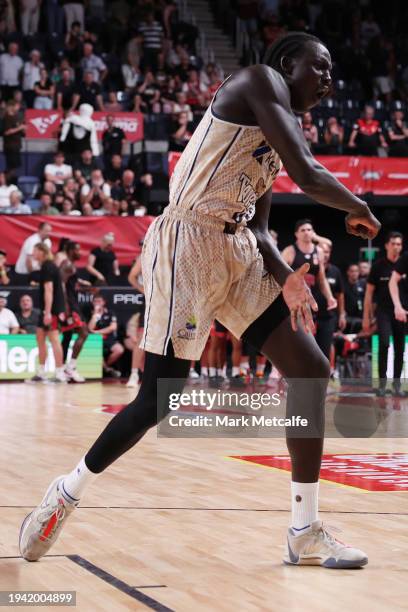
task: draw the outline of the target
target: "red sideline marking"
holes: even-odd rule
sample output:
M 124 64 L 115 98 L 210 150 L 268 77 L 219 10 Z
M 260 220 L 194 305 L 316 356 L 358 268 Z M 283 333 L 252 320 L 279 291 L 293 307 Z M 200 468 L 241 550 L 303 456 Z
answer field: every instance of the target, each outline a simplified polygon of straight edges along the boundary
M 127 404 L 102 404 L 102 412 L 114 414 L 120 413 L 122 409 L 123 410 Z
M 322 479 L 370 491 L 408 491 L 408 453 L 384 453 L 382 454 L 336 454 L 324 455 L 320 475 Z M 290 458 L 285 455 L 269 455 L 265 456 L 231 456 L 234 458 L 269 467 L 289 471 L 291 467 Z

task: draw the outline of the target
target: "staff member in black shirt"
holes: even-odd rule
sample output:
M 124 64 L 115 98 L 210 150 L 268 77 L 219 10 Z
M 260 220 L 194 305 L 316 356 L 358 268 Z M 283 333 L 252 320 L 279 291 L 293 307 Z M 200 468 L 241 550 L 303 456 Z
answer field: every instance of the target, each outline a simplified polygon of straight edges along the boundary
M 87 271 L 91 274 L 92 278 L 91 280 L 93 284 L 101 285 L 114 284 L 115 280 L 114 277 L 118 277 L 120 274 L 119 264 L 115 253 L 113 249 L 114 237 L 113 233 L 109 232 L 101 239 L 101 246 L 93 249 L 89 255 L 88 260 Z
M 394 362 L 393 395 L 401 397 L 406 396 L 401 389 L 401 377 L 405 340 L 405 324 L 394 317 L 394 305 L 390 295 L 389 282 L 398 262 L 402 249 L 403 235 L 398 232 L 390 232 L 385 243 L 386 257 L 374 262 L 368 277 L 364 302 L 363 333 L 370 334 L 370 325 L 373 315 L 372 309 L 374 296 L 377 307 L 376 314 L 379 342 L 379 349 L 378 364 L 380 381 L 377 393 L 378 397 L 384 397 L 386 392 L 387 376 L 387 366 L 389 339 L 392 334 L 394 347 Z
M 37 243 L 33 251 L 33 257 L 40 265 L 39 286 L 40 319 L 36 331 L 39 354 L 39 363 L 37 374 L 27 382 L 44 382 L 65 383 L 66 379 L 63 364 L 63 352 L 59 337 L 59 324 L 64 320 L 65 306 L 64 294 L 59 270 L 52 260 L 53 256 L 48 246 L 43 243 Z M 45 375 L 45 364 L 47 356 L 47 349 L 46 342 L 47 336 L 51 344 L 54 356 L 56 368 L 55 377 L 48 379 Z
M 106 118 L 108 128 L 103 132 L 102 141 L 104 160 L 105 168 L 110 166 L 113 155 L 122 155 L 123 145 L 125 138 L 125 134 L 122 129 L 114 125 L 114 116 L 109 113 Z
M 363 315 L 363 307 L 366 282 L 364 279 L 359 278 L 359 267 L 357 263 L 353 263 L 348 266 L 346 274 L 347 278 L 344 284 L 344 292 L 345 310 L 346 322 L 345 333 L 356 333 L 361 332 Z

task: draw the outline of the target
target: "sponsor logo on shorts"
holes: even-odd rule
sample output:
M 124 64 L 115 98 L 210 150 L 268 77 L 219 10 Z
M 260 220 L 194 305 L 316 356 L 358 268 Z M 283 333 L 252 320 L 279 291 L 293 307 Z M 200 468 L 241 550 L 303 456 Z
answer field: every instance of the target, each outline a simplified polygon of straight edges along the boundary
M 196 338 L 196 334 L 197 322 L 194 315 L 187 319 L 186 323 L 185 328 L 182 328 L 177 331 L 177 336 L 182 339 L 190 340 L 194 340 Z

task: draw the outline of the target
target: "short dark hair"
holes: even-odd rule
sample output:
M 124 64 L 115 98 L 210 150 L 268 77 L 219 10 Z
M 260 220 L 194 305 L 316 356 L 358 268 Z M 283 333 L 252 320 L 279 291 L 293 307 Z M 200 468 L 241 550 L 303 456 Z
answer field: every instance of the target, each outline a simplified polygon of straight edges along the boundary
M 400 238 L 403 242 L 403 235 L 401 232 L 395 231 L 391 231 L 387 234 L 386 238 L 385 243 L 386 244 L 391 240 L 395 238 Z
M 310 224 L 313 228 L 313 224 L 311 220 L 306 218 L 305 219 L 301 219 L 296 222 L 294 231 L 296 232 L 300 227 L 306 224 Z
M 67 252 L 74 250 L 79 243 L 76 241 L 68 240 L 64 248 L 65 252 L 69 253 Z
M 293 58 L 300 55 L 308 43 L 313 42 L 325 45 L 320 39 L 313 35 L 303 32 L 293 31 L 281 37 L 272 44 L 267 50 L 263 59 L 263 63 L 266 64 L 281 73 L 282 71 L 281 61 L 282 57 L 288 57 Z

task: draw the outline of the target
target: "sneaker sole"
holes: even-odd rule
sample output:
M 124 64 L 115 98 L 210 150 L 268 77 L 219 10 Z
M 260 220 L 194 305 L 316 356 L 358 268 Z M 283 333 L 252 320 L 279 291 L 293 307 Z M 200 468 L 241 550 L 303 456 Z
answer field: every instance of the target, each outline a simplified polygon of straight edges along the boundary
M 282 562 L 286 565 L 297 566 L 318 566 L 323 567 L 329 569 L 356 569 L 367 565 L 368 561 L 367 556 L 359 561 L 345 560 L 336 560 L 335 558 L 331 557 L 323 561 L 319 558 L 315 557 L 313 558 L 300 558 L 297 562 L 293 562 L 288 558 L 284 558 Z

